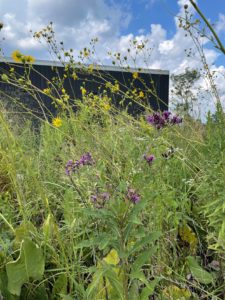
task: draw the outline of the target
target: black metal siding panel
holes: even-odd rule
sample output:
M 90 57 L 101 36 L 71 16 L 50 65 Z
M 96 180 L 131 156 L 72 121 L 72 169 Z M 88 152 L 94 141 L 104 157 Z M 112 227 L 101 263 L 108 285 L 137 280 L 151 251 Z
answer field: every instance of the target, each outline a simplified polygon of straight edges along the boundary
M 154 82 L 154 85 L 158 98 L 153 95 L 149 96 L 148 102 L 153 110 L 160 110 L 162 111 L 168 109 L 168 103 L 169 75 L 159 74 L 151 74 L 139 72 L 139 78 L 142 80 L 135 80 L 135 88 L 142 90 L 145 90 L 145 84 L 149 88 L 153 88 L 151 81 Z M 66 79 L 64 85 L 66 90 L 72 99 L 81 99 L 81 93 L 80 88 L 85 81 L 85 87 L 89 93 L 90 92 L 97 94 L 104 89 L 104 81 L 98 78 L 94 74 L 84 74 L 84 73 L 77 71 L 79 79 L 74 81 L 75 80 Z M 31 82 L 37 87 L 42 90 L 47 87 L 45 77 L 49 80 L 58 73 L 62 79 L 64 72 L 64 67 L 55 67 L 43 65 L 33 65 L 35 70 L 31 70 L 30 75 Z M 112 82 L 116 80 L 120 83 L 120 87 L 124 92 L 131 86 L 132 78 L 132 72 L 112 71 L 98 70 L 98 73 L 103 77 Z M 40 97 L 45 105 L 47 110 L 50 110 L 53 114 L 57 112 L 52 105 L 50 99 L 42 94 Z M 128 111 L 135 115 L 141 112 L 142 108 L 136 104 L 132 104 Z M 8 71 L 11 64 L 0 62 L 0 75 Z M 24 67 L 20 64 L 12 64 L 16 72 L 22 75 L 24 72 Z M 26 104 L 31 105 L 33 109 L 40 110 L 39 105 L 30 99 Z M 114 104 L 118 104 L 121 99 L 118 95 L 116 96 L 112 96 Z M 6 90 L 7 82 L 0 82 L 0 90 Z M 20 100 L 24 102 L 24 99 Z M 144 86 L 142 82 L 143 79 Z

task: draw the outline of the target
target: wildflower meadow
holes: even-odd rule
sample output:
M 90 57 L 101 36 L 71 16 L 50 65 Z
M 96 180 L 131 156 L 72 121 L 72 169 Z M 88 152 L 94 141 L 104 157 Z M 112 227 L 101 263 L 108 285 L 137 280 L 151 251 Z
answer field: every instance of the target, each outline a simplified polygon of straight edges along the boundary
M 14 300 L 18 299 L 41 300 L 49 299 L 80 300 L 158 300 L 225 299 L 225 186 L 225 115 L 219 100 L 215 114 L 208 113 L 205 123 L 195 119 L 188 110 L 169 109 L 165 111 L 153 111 L 147 101 L 147 94 L 154 94 L 154 90 L 129 88 L 125 93 L 118 81 L 105 80 L 105 89 L 98 95 L 92 94 L 84 84 L 81 89 L 82 99 L 70 99 L 64 84 L 64 79 L 79 80 L 79 72 L 98 72 L 91 63 L 82 67 L 82 60 L 91 57 L 91 51 L 88 47 L 81 51 L 81 62 L 78 73 L 72 54 L 60 46 L 57 50 L 52 23 L 44 29 L 34 33 L 34 38 L 46 41 L 59 60 L 66 58 L 64 76 L 47 81 L 45 90 L 37 90 L 30 79 L 30 71 L 35 63 L 35 58 L 16 49 L 11 55 L 14 62 L 10 64 L 9 72 L 1 75 L 1 80 L 24 90 L 40 103 L 37 92 L 49 97 L 58 112 L 54 115 L 36 115 L 24 105 L 21 114 L 12 105 L 22 105 L 15 100 L 6 100 L 2 95 L 0 117 L 0 299 Z M 142 113 L 134 116 L 127 112 L 130 101 L 139 104 L 143 109 Z M 15 62 L 27 67 L 25 74 L 17 74 L 14 69 Z M 121 102 L 117 105 L 111 100 L 114 93 L 121 96 Z M 132 81 L 141 80 L 140 71 L 132 72 Z M 143 51 L 144 46 L 134 41 L 133 46 L 137 51 Z M 116 54 L 112 60 L 120 65 L 120 55 Z M 191 25 L 186 30 L 191 30 Z

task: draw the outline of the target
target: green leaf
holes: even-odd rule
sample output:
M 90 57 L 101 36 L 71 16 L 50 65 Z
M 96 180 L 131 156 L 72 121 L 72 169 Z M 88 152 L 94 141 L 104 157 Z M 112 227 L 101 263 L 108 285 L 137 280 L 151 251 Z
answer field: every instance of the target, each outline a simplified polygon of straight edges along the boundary
M 62 297 L 62 300 L 74 300 L 74 298 L 68 295 L 60 294 L 60 297 Z
M 32 237 L 32 235 L 36 234 L 37 231 L 35 227 L 31 222 L 26 222 L 28 223 L 21 223 L 15 230 L 15 237 L 13 242 L 14 246 L 15 249 L 19 249 L 21 245 L 21 242 L 25 239 L 31 239 Z
M 121 280 L 117 275 L 113 268 L 107 268 L 107 272 L 106 270 L 105 275 L 106 279 L 108 279 L 113 289 L 112 290 L 112 298 L 114 295 L 115 299 L 123 299 L 123 286 Z
M 4 296 L 3 297 L 3 299 L 12 300 L 18 300 L 19 298 L 20 297 L 10 294 L 7 288 L 7 283 L 8 281 L 6 272 L 1 269 L 0 274 L 0 295 Z M 0 298 L 1 300 L 1 296 Z
M 213 283 L 214 279 L 212 275 L 201 267 L 195 258 L 191 256 L 189 256 L 186 258 L 188 266 L 194 278 L 199 282 L 203 284 L 209 284 Z
M 123 299 L 123 287 L 121 282 L 122 282 L 121 278 L 119 278 L 117 273 L 118 269 L 109 265 L 105 263 L 104 263 L 100 265 L 99 266 L 97 270 L 94 274 L 92 280 L 87 289 L 87 299 L 94 299 L 96 300 L 105 299 L 105 296 L 106 292 L 105 287 L 107 287 L 108 292 L 110 296 L 109 299 L 114 299 L 118 300 Z
M 158 247 L 154 247 L 152 248 L 147 250 L 140 254 L 134 262 L 132 266 L 132 272 L 135 272 L 141 269 L 143 265 L 147 263 L 152 255 L 154 254 L 157 248 Z
M 62 293 L 66 293 L 67 287 L 67 278 L 65 274 L 60 274 L 54 284 L 53 288 L 52 293 L 54 296 L 58 296 L 58 294 Z
M 139 213 L 143 211 L 148 203 L 149 202 L 145 199 L 143 199 L 143 200 L 139 202 L 134 206 L 133 207 L 131 211 L 130 216 L 128 219 L 128 222 L 132 222 L 132 219 L 136 217 L 136 215 L 137 217 Z
M 140 300 L 139 293 L 139 287 L 138 280 L 134 280 L 132 283 L 131 288 L 129 290 L 129 298 L 127 299 L 132 300 Z
M 10 293 L 19 296 L 21 292 L 21 288 L 23 284 L 29 281 L 29 278 L 33 278 L 31 279 L 36 280 L 42 279 L 41 278 L 44 273 L 44 258 L 41 250 L 35 243 L 28 239 L 24 239 L 21 243 L 20 254 L 17 260 L 10 262 L 6 264 L 6 269 L 8 280 L 8 289 Z
M 80 242 L 75 246 L 77 248 L 75 249 L 84 248 L 88 248 L 96 246 L 98 246 L 100 250 L 102 250 L 104 249 L 115 240 L 115 237 L 112 237 L 112 235 L 106 234 L 101 234 L 98 236 L 94 237 L 87 240 L 84 240 Z
M 161 236 L 161 232 L 157 231 L 151 233 L 134 244 L 133 248 L 131 249 L 129 254 L 131 254 L 143 248 L 146 244 L 154 242 Z
M 154 292 L 155 288 L 161 279 L 159 278 L 157 278 L 153 280 L 148 284 L 147 285 L 142 291 L 140 299 L 143 300 L 147 300 L 149 299 L 149 295 L 150 297 Z
M 41 285 L 37 287 L 35 286 L 32 287 L 32 289 L 25 289 L 28 287 L 23 287 L 21 292 L 20 299 L 33 300 L 48 300 L 49 298 L 45 288 L 44 284 L 41 284 Z

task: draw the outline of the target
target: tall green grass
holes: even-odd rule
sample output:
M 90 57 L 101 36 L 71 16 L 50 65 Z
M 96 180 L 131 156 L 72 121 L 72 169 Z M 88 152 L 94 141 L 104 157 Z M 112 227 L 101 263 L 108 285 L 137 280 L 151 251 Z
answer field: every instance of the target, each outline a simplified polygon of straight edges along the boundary
M 224 115 L 219 107 L 215 119 L 209 116 L 207 124 L 203 125 L 189 118 L 180 125 L 169 126 L 158 130 L 151 125 L 142 117 L 135 119 L 123 111 L 114 115 L 103 110 L 97 116 L 89 105 L 81 104 L 79 110 L 68 117 L 62 113 L 62 127 L 56 128 L 46 121 L 42 121 L 38 135 L 33 129 L 30 123 L 16 119 L 11 123 L 5 111 L 1 111 L 0 142 L 1 172 L 0 176 L 1 202 L 1 254 L 0 289 L 4 299 L 151 299 L 199 299 L 203 296 L 207 299 L 223 299 L 224 283 L 224 156 L 225 138 Z M 76 161 L 86 152 L 91 153 L 95 164 L 82 166 L 69 176 L 65 174 L 65 166 L 69 159 Z M 134 204 L 129 197 L 129 188 L 140 196 L 140 201 Z M 150 165 L 143 159 L 144 154 L 152 154 L 156 157 Z M 109 193 L 109 199 L 101 201 L 101 193 Z M 98 196 L 98 202 L 93 202 L 92 195 Z

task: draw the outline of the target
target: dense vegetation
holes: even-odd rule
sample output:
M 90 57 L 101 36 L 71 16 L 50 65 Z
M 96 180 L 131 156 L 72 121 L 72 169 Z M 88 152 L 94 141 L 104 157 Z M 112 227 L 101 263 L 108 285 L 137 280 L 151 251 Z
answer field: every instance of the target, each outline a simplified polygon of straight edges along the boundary
M 16 120 L 11 123 L 7 114 L 1 113 L 0 153 L 1 157 L 1 282 L 1 293 L 7 299 L 32 299 L 147 299 L 152 294 L 157 299 L 196 299 L 204 295 L 206 299 L 223 294 L 224 288 L 224 172 L 225 135 L 224 126 L 224 115 L 219 108 L 214 118 L 208 117 L 207 124 L 203 125 L 195 121 L 186 119 L 180 124 L 167 124 L 158 128 L 143 118 L 137 120 L 122 112 L 113 116 L 104 110 L 96 117 L 93 109 L 82 103 L 79 112 L 69 118 L 62 115 L 60 127 L 55 127 L 46 122 L 42 123 L 38 137 L 32 130 L 29 124 L 20 125 Z
M 58 115 L 50 118 L 39 119 L 38 124 L 28 120 L 27 115 L 12 113 L 2 103 L 0 120 L 0 298 L 9 300 L 18 299 L 42 300 L 47 299 L 125 300 L 170 299 L 225 299 L 225 220 L 224 216 L 225 174 L 225 115 L 219 102 L 215 115 L 208 114 L 206 123 L 194 120 L 186 110 L 183 117 L 169 112 L 152 112 L 144 100 L 147 91 L 130 91 L 126 96 L 145 107 L 145 112 L 137 117 L 130 116 L 125 109 L 114 107 L 107 92 L 97 96 L 82 88 L 83 100 L 76 100 L 76 112 L 72 109 L 62 78 L 48 83 L 47 89 L 40 91 L 49 96 L 58 109 Z M 36 92 L 29 79 L 29 72 L 19 77 L 11 68 L 9 74 L 3 74 L 1 79 L 26 90 L 36 99 Z M 33 58 L 14 51 L 13 58 L 32 69 Z M 77 80 L 72 58 L 67 52 L 70 60 L 65 75 Z M 106 83 L 106 88 L 113 93 L 120 93 L 119 82 Z M 139 74 L 135 72 L 132 79 L 139 80 Z M 85 48 L 82 55 L 89 56 L 89 51 Z M 184 99 L 187 108 L 188 99 Z M 134 47 L 141 46 L 135 42 Z

